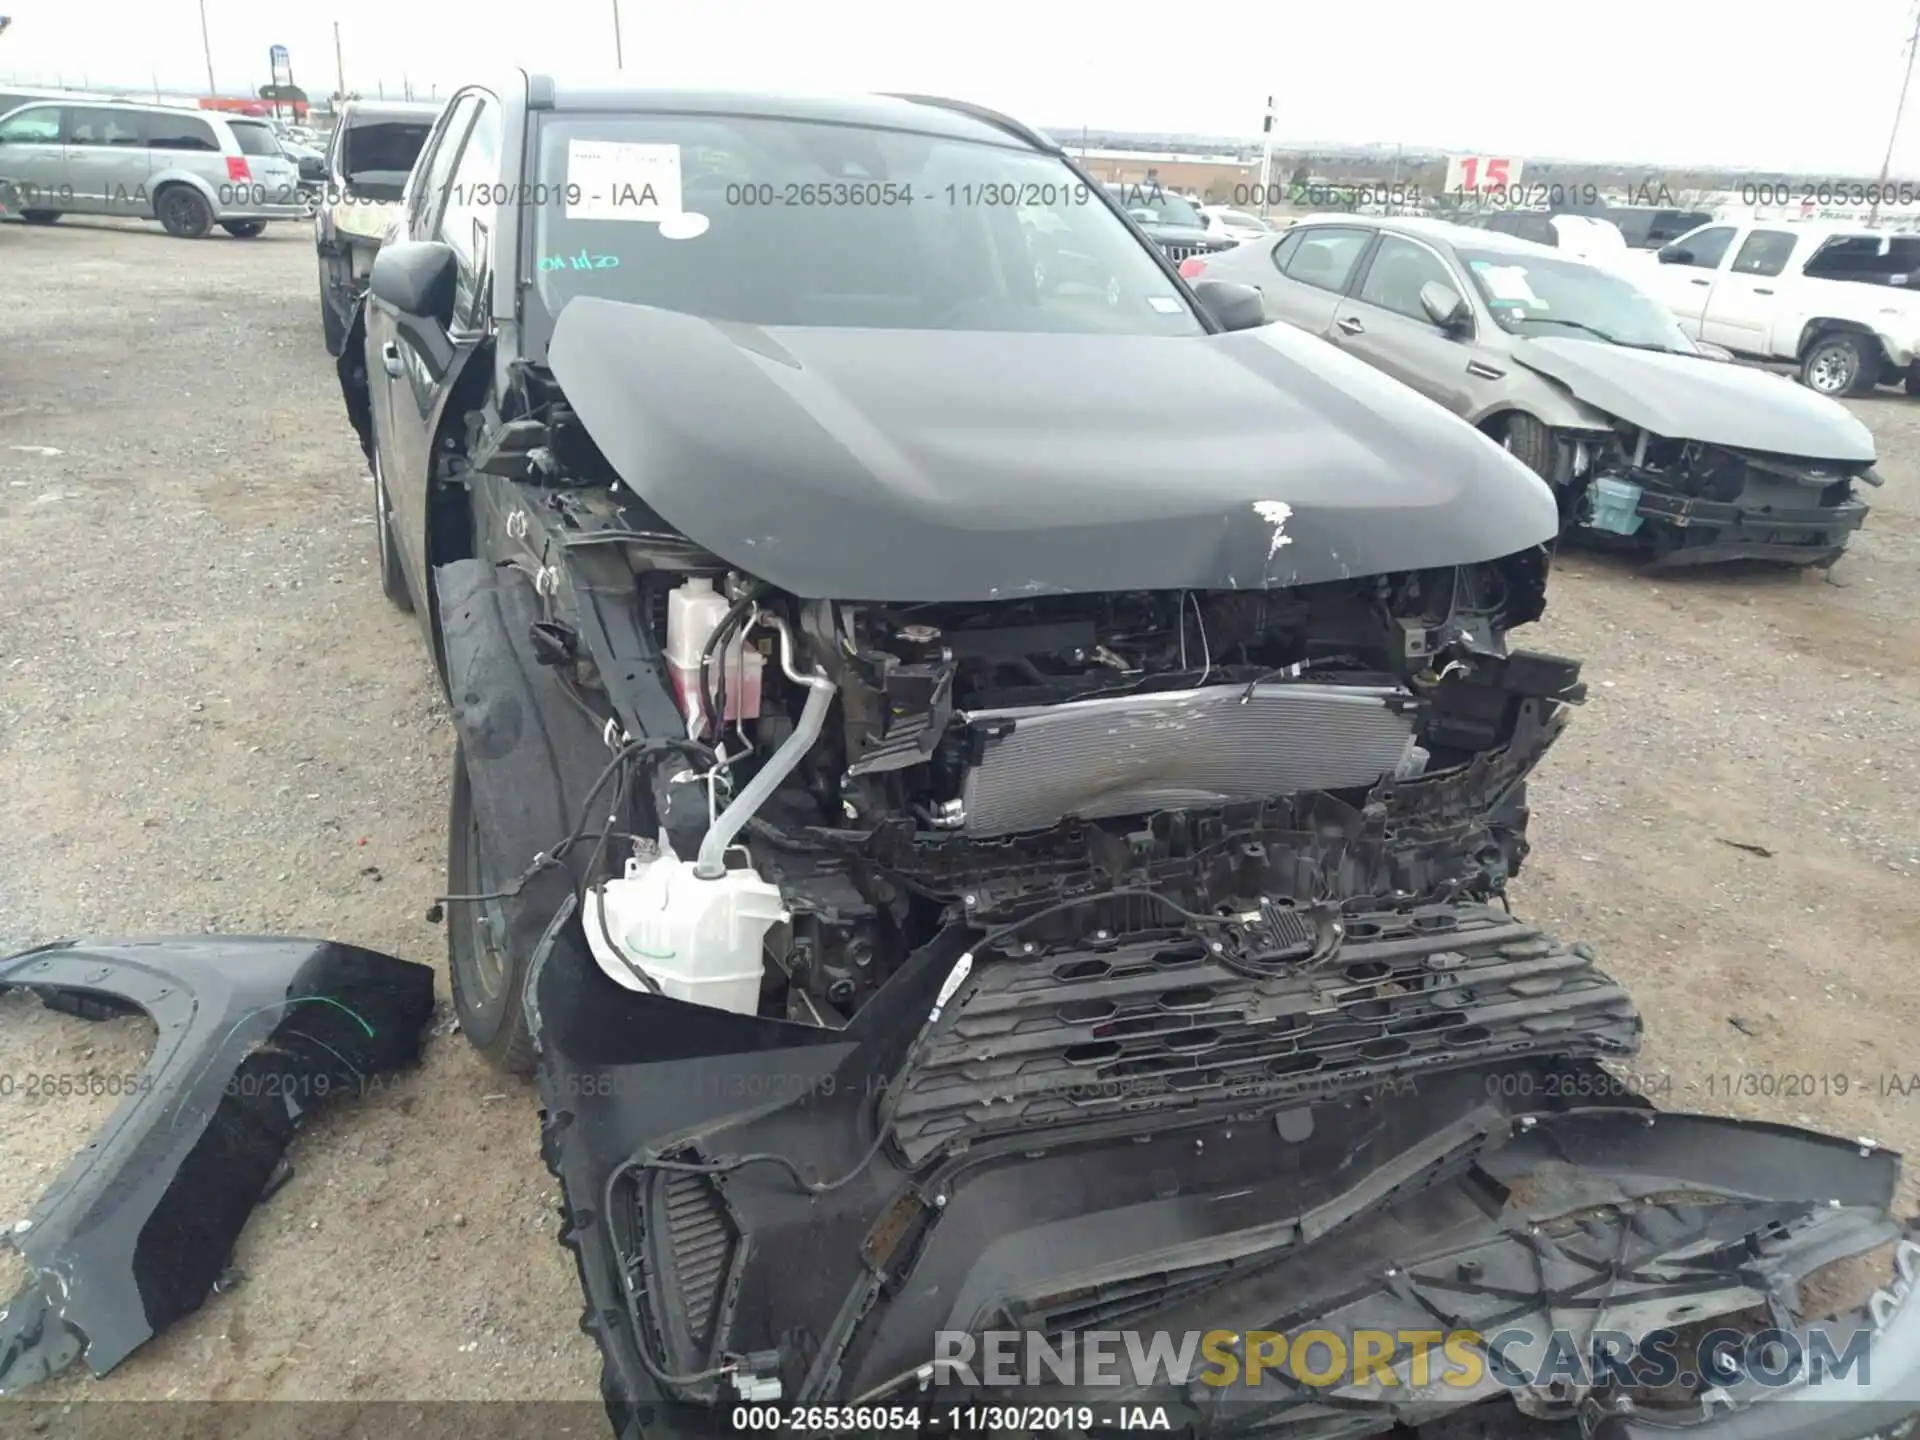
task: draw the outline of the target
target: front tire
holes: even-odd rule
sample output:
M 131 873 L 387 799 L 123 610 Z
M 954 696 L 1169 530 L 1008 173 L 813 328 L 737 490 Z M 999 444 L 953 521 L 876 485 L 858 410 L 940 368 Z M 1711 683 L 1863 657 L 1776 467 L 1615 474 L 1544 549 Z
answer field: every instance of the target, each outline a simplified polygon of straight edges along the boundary
M 332 298 L 336 292 L 333 283 L 334 262 L 322 254 L 318 259 L 318 273 L 321 317 L 324 343 L 329 354 L 336 357 L 340 356 L 346 346 L 347 331 L 345 318 L 336 307 Z
M 1559 465 L 1559 446 L 1550 427 L 1531 415 L 1514 414 L 1506 423 L 1502 439 L 1504 447 L 1551 486 L 1557 486 Z
M 517 899 L 454 901 L 446 906 L 449 978 L 457 1017 L 468 1039 L 495 1068 L 526 1076 L 535 1070 L 536 1053 L 525 1022 L 524 1001 L 527 959 L 512 943 Z M 463 743 L 456 746 L 449 816 L 448 895 L 488 895 L 500 891 L 510 880 L 489 860 L 476 813 Z
M 25 209 L 20 212 L 20 219 L 27 223 L 42 225 L 49 225 L 58 221 L 62 216 L 64 212 L 40 209 Z
M 185 184 L 175 184 L 162 189 L 156 199 L 157 216 L 165 232 L 177 238 L 202 239 L 210 232 L 213 222 L 212 208 L 198 191 Z
M 411 613 L 415 607 L 394 539 L 391 507 L 376 446 L 373 462 L 376 514 L 375 519 L 378 562 L 383 593 L 401 611 Z
M 1800 375 L 1801 383 L 1817 393 L 1834 398 L 1870 393 L 1877 385 L 1880 360 L 1877 346 L 1866 337 L 1848 332 L 1834 332 L 1817 337 L 1803 357 Z
M 221 228 L 231 236 L 238 238 L 254 238 L 263 233 L 266 226 L 265 221 L 231 221 L 221 223 Z

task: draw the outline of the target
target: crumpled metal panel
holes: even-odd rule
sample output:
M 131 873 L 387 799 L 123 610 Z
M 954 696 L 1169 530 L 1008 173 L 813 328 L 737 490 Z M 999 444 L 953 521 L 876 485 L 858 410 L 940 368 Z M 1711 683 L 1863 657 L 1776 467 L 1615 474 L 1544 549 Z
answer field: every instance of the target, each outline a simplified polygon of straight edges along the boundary
M 987 734 L 984 757 L 969 771 L 963 789 L 967 834 L 987 836 L 1047 828 L 1068 816 L 1094 818 L 1247 801 L 1300 792 L 1369 785 L 1396 771 L 1414 744 L 1410 696 L 1398 687 L 1269 684 L 1252 686 L 1226 685 L 1141 696 L 1108 697 L 1066 704 L 969 712 L 973 732 Z
M 5 1239 L 28 1263 L 35 1276 L 0 1309 L 0 1395 L 44 1379 L 81 1356 L 95 1376 L 104 1375 L 159 1331 L 202 1305 L 228 1263 L 236 1240 L 252 1210 L 272 1188 L 294 1130 L 316 1102 L 359 1093 L 367 1079 L 414 1062 L 433 1006 L 433 973 L 428 967 L 349 945 L 296 937 L 207 937 L 65 941 L 0 960 L 0 988 L 31 989 L 49 1006 L 94 1019 L 144 1010 L 158 1031 L 152 1056 L 131 1094 Z

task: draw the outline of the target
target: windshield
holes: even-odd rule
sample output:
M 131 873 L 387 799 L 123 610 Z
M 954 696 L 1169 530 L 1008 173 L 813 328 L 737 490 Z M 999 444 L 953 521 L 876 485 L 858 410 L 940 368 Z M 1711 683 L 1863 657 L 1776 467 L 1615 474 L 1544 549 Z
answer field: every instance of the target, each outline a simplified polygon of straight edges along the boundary
M 522 273 L 550 318 L 574 295 L 587 294 L 756 325 L 1162 335 L 1200 335 L 1206 330 L 1159 265 L 1095 193 L 1056 157 L 998 144 L 847 125 L 732 116 L 560 114 L 542 117 Z
M 1667 307 L 1611 272 L 1576 261 L 1512 251 L 1459 250 L 1459 254 L 1497 325 L 1512 334 L 1534 336 L 1551 334 L 1609 340 L 1619 344 L 1696 354 Z
M 1184 198 L 1166 191 L 1153 181 L 1108 186 L 1108 192 L 1142 225 L 1180 226 L 1205 229 L 1205 222 L 1195 207 Z

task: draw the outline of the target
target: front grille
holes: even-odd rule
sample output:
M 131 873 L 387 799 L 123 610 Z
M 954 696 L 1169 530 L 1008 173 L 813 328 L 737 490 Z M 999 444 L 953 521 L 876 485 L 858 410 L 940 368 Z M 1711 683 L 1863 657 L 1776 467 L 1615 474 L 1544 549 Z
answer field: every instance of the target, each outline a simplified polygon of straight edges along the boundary
M 983 952 L 927 1056 L 898 1082 L 892 1133 L 906 1161 L 915 1165 L 952 1143 L 1230 1101 L 1284 1108 L 1396 1082 L 1418 1073 L 1540 1054 L 1590 1058 L 1634 1053 L 1640 1022 L 1625 992 L 1581 955 L 1489 906 L 1466 905 L 1346 916 L 1344 946 L 1331 960 L 1261 976 L 1228 967 L 1203 940 L 1174 935 L 1121 937 L 1095 946 L 1015 948 L 1012 956 Z
M 1179 244 L 1168 242 L 1162 242 L 1161 247 L 1169 259 L 1176 263 L 1206 252 L 1206 247 L 1195 244 Z

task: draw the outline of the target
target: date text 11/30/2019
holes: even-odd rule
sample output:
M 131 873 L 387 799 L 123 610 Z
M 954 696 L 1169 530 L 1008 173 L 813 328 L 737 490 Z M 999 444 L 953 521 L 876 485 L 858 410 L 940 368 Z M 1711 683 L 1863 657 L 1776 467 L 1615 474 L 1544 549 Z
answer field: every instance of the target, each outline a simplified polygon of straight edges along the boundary
M 982 1404 L 936 1406 L 911 1403 L 897 1406 L 793 1406 L 745 1404 L 734 1407 L 728 1419 L 733 1433 L 874 1435 L 883 1433 L 990 1434 L 1100 1430 L 1150 1433 L 1172 1431 L 1173 1425 L 1166 1407 L 1151 1405 L 1117 1405 L 1113 1406 Z

